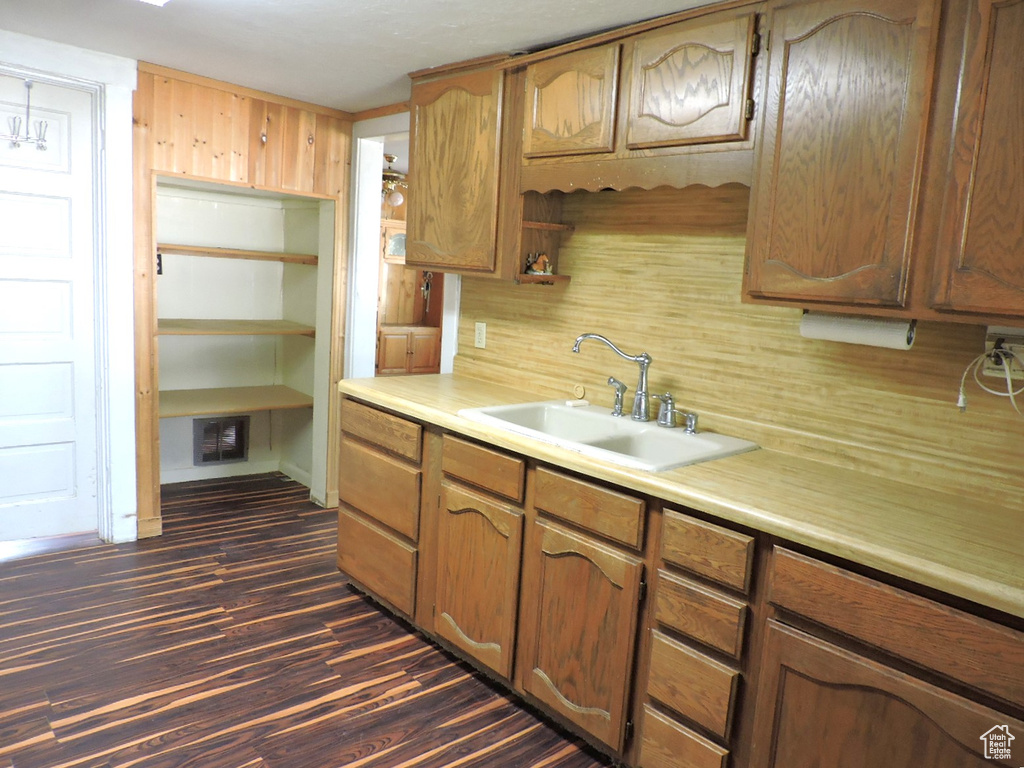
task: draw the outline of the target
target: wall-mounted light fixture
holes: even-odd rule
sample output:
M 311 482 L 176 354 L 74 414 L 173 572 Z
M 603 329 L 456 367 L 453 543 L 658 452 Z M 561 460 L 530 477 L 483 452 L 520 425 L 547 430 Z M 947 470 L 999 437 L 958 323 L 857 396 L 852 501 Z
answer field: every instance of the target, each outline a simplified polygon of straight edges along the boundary
M 47 124 L 46 120 L 37 120 L 33 123 L 31 119 L 31 97 L 32 81 L 26 79 L 24 83 L 26 90 L 26 100 L 24 124 L 24 135 L 21 134 L 23 122 L 21 116 L 13 116 L 8 118 L 11 133 L 0 136 L 0 140 L 9 140 L 11 148 L 18 148 L 23 144 L 35 144 L 38 150 L 45 151 L 47 147 L 46 142 Z M 29 134 L 30 125 L 34 131 L 34 136 Z
M 382 198 L 388 205 L 396 207 L 402 204 L 405 198 L 401 190 L 409 188 L 405 178 L 405 174 L 392 168 L 392 164 L 397 160 L 397 156 L 393 154 L 385 154 L 384 158 L 388 165 L 384 170 L 382 176 Z

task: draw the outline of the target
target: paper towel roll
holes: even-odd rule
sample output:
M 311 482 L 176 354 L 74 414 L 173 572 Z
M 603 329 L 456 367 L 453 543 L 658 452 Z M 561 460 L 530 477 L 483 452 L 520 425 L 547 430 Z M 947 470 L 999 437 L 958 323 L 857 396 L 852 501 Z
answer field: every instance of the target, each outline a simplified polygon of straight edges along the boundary
M 911 348 L 914 340 L 916 320 L 887 319 L 848 315 L 827 314 L 805 311 L 800 324 L 800 335 L 806 338 L 833 341 L 904 350 Z

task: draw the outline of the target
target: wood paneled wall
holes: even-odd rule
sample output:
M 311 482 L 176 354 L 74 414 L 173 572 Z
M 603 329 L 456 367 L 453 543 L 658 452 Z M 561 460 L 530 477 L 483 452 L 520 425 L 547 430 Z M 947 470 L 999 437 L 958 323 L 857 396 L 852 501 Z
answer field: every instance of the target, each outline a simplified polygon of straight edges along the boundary
M 575 383 L 583 384 L 591 402 L 611 405 L 610 374 L 635 387 L 636 368 L 596 341 L 585 342 L 579 355 L 570 352 L 575 337 L 584 332 L 601 332 L 629 353 L 651 353 L 650 391 L 672 391 L 680 407 L 698 411 L 702 428 L 753 439 L 762 446 L 912 484 L 963 494 L 965 512 L 984 503 L 1024 510 L 1024 421 L 1006 401 L 968 385 L 968 411 L 959 412 L 955 403 L 963 369 L 984 347 L 984 327 L 921 322 L 913 349 L 901 351 L 803 339 L 799 334 L 800 310 L 741 304 L 748 189 L 736 184 L 714 189 L 574 193 L 564 199 L 564 220 L 576 224 L 560 251 L 560 271 L 573 277 L 568 286 L 519 286 L 464 277 L 456 372 L 490 381 L 534 386 L 538 398 L 569 396 Z M 487 322 L 487 349 L 473 348 L 474 322 Z
M 338 417 L 340 398 L 335 385 L 342 378 L 347 267 L 347 226 L 352 114 L 141 62 L 134 100 L 134 171 L 136 446 L 138 502 L 138 536 L 144 538 L 161 534 L 159 459 L 159 434 L 154 272 L 156 247 L 153 223 L 156 175 L 180 175 L 192 178 L 335 199 L 335 281 L 333 299 L 331 382 L 328 422 L 333 425 Z M 337 504 L 337 439 L 328 439 L 327 505 Z

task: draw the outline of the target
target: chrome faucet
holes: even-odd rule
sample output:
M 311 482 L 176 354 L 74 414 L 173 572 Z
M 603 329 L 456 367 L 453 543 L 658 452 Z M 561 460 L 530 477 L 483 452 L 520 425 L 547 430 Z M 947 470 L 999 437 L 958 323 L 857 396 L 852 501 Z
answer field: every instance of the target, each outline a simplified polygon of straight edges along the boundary
M 635 355 L 626 354 L 604 336 L 594 333 L 584 333 L 577 338 L 572 349 L 573 353 L 579 353 L 581 343 L 587 339 L 594 339 L 602 342 L 623 358 L 639 365 L 639 377 L 634 396 L 631 418 L 637 421 L 650 421 L 648 390 L 648 369 L 652 361 L 651 357 L 645 352 Z

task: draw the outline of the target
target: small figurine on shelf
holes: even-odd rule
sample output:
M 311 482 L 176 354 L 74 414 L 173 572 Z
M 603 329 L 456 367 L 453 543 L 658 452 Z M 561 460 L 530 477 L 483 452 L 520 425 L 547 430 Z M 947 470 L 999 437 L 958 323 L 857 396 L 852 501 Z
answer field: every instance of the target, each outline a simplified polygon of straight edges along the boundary
M 548 256 L 544 253 L 536 253 L 527 255 L 525 274 L 532 274 L 549 275 L 553 274 L 553 266 Z

